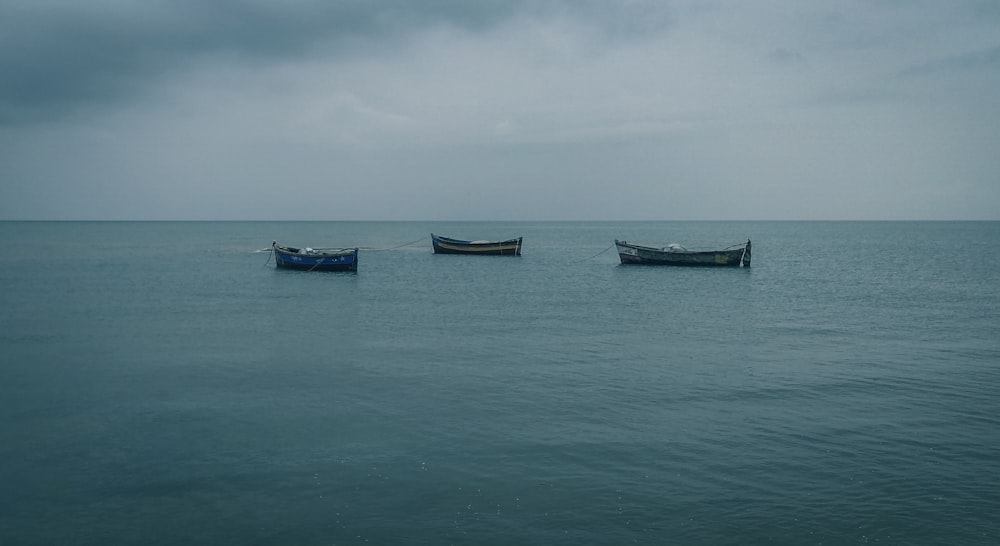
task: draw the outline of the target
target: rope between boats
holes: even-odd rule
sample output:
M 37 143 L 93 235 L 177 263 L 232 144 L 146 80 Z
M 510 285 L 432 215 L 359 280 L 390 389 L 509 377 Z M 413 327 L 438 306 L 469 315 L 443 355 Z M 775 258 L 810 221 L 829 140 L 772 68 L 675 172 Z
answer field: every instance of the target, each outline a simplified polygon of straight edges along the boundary
M 606 252 L 615 246 L 615 244 L 611 245 L 600 252 L 588 258 L 574 262 L 572 263 L 579 263 L 593 259 L 602 254 Z
M 423 235 L 422 237 L 413 241 L 400 245 L 394 247 L 379 249 L 366 249 L 373 251 L 384 251 L 393 250 L 409 246 L 422 241 L 428 237 Z

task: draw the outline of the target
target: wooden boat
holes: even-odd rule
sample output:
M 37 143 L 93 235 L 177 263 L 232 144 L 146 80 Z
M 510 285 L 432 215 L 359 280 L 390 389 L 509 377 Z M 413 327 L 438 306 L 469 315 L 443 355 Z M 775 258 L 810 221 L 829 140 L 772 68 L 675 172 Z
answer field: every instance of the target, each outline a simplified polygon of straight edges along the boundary
M 272 248 L 276 263 L 276 267 L 312 271 L 357 271 L 358 261 L 358 248 L 299 248 L 282 246 L 273 241 Z
M 749 267 L 751 262 L 751 243 L 749 239 L 745 244 L 740 244 L 720 250 L 700 251 L 690 251 L 678 245 L 672 245 L 662 248 L 657 248 L 633 244 L 623 241 L 615 240 L 621 263 L 626 264 L 669 265 L 675 266 Z
M 504 255 L 519 256 L 521 252 L 522 237 L 501 241 L 466 241 L 436 235 L 431 233 L 434 254 L 462 254 L 485 255 Z

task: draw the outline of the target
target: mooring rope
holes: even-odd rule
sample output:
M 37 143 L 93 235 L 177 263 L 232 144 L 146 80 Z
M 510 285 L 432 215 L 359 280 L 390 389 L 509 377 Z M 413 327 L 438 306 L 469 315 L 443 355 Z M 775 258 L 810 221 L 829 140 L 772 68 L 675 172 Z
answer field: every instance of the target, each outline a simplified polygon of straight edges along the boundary
M 588 261 L 597 257 L 606 252 L 615 246 L 615 244 L 613 244 L 596 254 L 588 258 L 574 262 L 571 263 L 579 263 L 583 262 Z
M 423 235 L 422 237 L 413 241 L 400 245 L 394 247 L 377 249 L 365 249 L 372 251 L 384 251 L 393 250 L 409 246 L 422 241 L 428 237 Z

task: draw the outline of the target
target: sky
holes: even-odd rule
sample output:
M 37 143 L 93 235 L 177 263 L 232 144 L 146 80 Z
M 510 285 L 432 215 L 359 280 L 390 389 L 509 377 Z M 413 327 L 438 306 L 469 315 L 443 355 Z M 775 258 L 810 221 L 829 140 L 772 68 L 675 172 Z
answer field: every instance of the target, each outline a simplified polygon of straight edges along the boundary
M 618 0 L 4 0 L 0 5 L 0 220 L 1000 220 L 1000 3 L 995 0 L 759 0 Z

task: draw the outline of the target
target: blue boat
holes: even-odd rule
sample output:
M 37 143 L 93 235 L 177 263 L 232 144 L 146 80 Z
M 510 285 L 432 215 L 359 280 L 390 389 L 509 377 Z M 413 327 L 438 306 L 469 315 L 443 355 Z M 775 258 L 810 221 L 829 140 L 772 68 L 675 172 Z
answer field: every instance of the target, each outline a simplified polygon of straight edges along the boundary
M 358 248 L 301 248 L 280 246 L 273 240 L 272 249 L 277 267 L 282 268 L 311 271 L 357 271 L 358 261 Z
M 501 241 L 468 241 L 439 236 L 431 233 L 434 254 L 461 254 L 484 255 L 503 255 L 520 256 L 522 237 Z

